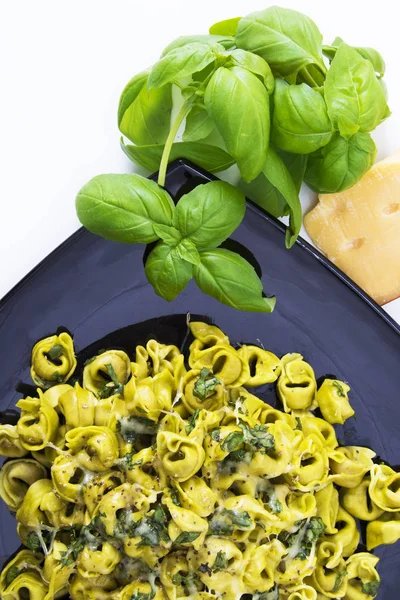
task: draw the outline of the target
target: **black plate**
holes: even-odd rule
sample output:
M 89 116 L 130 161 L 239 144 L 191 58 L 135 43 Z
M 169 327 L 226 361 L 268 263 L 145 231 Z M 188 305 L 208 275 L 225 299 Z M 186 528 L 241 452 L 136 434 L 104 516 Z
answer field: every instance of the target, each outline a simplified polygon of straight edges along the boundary
M 80 229 L 53 252 L 13 289 L 0 303 L 0 407 L 3 411 L 14 406 L 20 395 L 15 389 L 18 382 L 29 383 L 29 362 L 32 345 L 38 338 L 54 333 L 59 326 L 65 326 L 73 333 L 77 349 L 81 351 L 93 344 L 93 348 L 116 345 L 125 347 L 129 351 L 153 335 L 165 342 L 181 345 L 186 331 L 185 321 L 187 312 L 210 318 L 228 334 L 233 342 L 257 341 L 279 355 L 295 351 L 302 353 L 315 369 L 317 377 L 330 374 L 350 382 L 352 403 L 358 420 L 351 419 L 341 434 L 347 444 L 370 446 L 385 460 L 395 466 L 400 463 L 400 410 L 398 377 L 400 352 L 400 327 L 375 303 L 331 263 L 301 238 L 289 252 L 284 245 L 284 226 L 250 203 L 244 221 L 234 235 L 235 241 L 245 245 L 257 259 L 266 292 L 278 296 L 274 314 L 243 313 L 222 305 L 199 291 L 193 281 L 172 304 L 155 295 L 145 278 L 143 267 L 143 246 L 130 246 L 106 241 Z M 384 583 L 379 594 L 379 599 L 396 600 L 400 586 L 400 543 L 377 550 L 381 560 L 379 569 Z M 177 161 L 169 167 L 166 187 L 175 198 L 213 177 L 187 162 Z M 0 562 L 4 561 L 18 546 L 14 520 L 2 503 L 0 510 Z M 269 387 L 260 391 L 264 398 L 271 399 L 274 391 Z M 0 414 L 6 421 L 9 414 Z

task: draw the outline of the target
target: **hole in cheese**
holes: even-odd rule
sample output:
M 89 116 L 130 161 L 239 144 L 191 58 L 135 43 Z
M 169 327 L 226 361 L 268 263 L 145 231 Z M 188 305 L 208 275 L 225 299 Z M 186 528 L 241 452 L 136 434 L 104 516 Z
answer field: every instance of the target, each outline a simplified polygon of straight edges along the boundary
M 349 245 L 349 249 L 354 250 L 360 249 L 364 244 L 366 241 L 366 237 L 359 237 L 352 240 Z
M 398 203 L 392 203 L 388 205 L 383 209 L 384 214 L 393 214 L 400 210 L 400 204 Z

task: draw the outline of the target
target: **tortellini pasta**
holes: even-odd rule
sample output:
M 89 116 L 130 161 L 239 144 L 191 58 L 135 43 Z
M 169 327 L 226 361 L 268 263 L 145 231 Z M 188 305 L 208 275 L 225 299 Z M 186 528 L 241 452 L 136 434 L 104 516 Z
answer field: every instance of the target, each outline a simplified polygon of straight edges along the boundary
M 10 600 L 29 594 L 30 600 L 51 600 L 68 593 L 73 600 L 180 600 L 188 596 L 194 600 L 239 600 L 243 594 L 264 600 L 324 600 L 331 598 L 350 600 L 369 600 L 377 595 L 380 579 L 376 567 L 378 558 L 368 552 L 356 552 L 360 539 L 356 518 L 367 522 L 367 550 L 400 540 L 400 476 L 388 466 L 374 463 L 375 453 L 366 447 L 339 446 L 333 424 L 341 424 L 354 414 L 348 399 L 349 386 L 337 379 L 325 379 L 319 389 L 313 369 L 300 354 L 287 354 L 281 358 L 255 345 L 232 346 L 228 338 L 218 327 L 199 322 L 189 324 L 193 338 L 187 358 L 175 346 L 150 340 L 131 357 L 122 350 L 106 350 L 86 362 L 81 373 L 74 373 L 77 364 L 71 337 L 66 332 L 42 340 L 33 348 L 31 373 L 38 395 L 21 399 L 17 405 L 22 411 L 17 425 L 0 425 L 0 454 L 8 458 L 0 471 L 0 495 L 16 516 L 18 533 L 25 547 L 4 568 L 0 576 L 0 598 Z M 248 390 L 274 381 L 284 410 L 271 407 Z M 324 419 L 312 413 L 319 407 Z
M 38 341 L 33 348 L 31 359 L 31 376 L 33 381 L 38 387 L 46 389 L 54 385 L 66 382 L 72 375 L 76 369 L 77 363 L 75 356 L 73 341 L 70 335 L 66 332 L 63 332 L 58 335 L 54 335 Z

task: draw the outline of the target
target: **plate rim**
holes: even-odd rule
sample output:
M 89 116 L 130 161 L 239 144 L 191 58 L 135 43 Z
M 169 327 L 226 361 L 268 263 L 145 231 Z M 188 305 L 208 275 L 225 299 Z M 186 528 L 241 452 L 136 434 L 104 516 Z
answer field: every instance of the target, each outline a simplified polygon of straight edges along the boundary
M 392 330 L 400 336 L 400 323 L 398 323 L 358 285 L 340 269 L 318 250 L 303 238 L 299 235 L 295 243 L 299 245 L 302 249 L 312 256 L 364 301 Z M 41 269 L 45 267 L 47 262 L 55 257 L 71 244 L 78 240 L 87 230 L 82 226 L 69 236 L 60 244 L 48 254 L 10 289 L 0 300 L 0 312 L 5 308 L 7 304 Z M 189 169 L 194 175 L 198 175 L 211 181 L 220 179 L 187 159 L 178 158 L 170 163 L 167 170 L 167 175 L 182 168 Z M 286 225 L 270 214 L 246 196 L 246 203 L 248 208 L 281 232 L 283 243 L 286 230 Z M 149 179 L 156 180 L 158 172 L 149 175 Z

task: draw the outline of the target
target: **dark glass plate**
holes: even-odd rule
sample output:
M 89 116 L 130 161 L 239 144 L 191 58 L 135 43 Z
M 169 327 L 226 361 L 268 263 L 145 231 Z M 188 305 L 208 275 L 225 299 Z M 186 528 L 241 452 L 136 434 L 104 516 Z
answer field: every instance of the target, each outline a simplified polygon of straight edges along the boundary
M 125 347 L 128 352 L 154 335 L 164 342 L 181 345 L 186 332 L 186 313 L 201 315 L 213 321 L 228 334 L 232 342 L 258 342 L 279 355 L 294 351 L 302 353 L 315 369 L 317 377 L 330 374 L 350 382 L 352 403 L 358 420 L 351 419 L 339 436 L 348 444 L 373 447 L 381 459 L 395 466 L 400 463 L 400 413 L 399 388 L 400 328 L 386 313 L 331 263 L 301 238 L 289 252 L 284 246 L 284 226 L 250 203 L 244 221 L 234 235 L 235 242 L 244 245 L 256 258 L 266 292 L 277 295 L 277 305 L 274 314 L 243 313 L 222 305 L 201 293 L 192 281 L 172 304 L 156 296 L 145 278 L 143 267 L 144 246 L 131 246 L 106 241 L 80 229 L 53 252 L 16 286 L 0 303 L 0 410 L 12 409 L 21 394 L 15 391 L 18 383 L 30 383 L 29 372 L 30 351 L 35 341 L 56 331 L 59 326 L 67 327 L 73 334 L 81 361 L 97 349 L 112 346 Z M 397 600 L 400 586 L 400 543 L 377 550 L 381 560 L 379 567 L 383 582 L 378 598 L 386 600 Z M 166 187 L 176 199 L 200 183 L 210 180 L 211 176 L 187 162 L 177 161 L 169 167 Z M 2 503 L 0 509 L 0 562 L 4 561 L 18 546 L 14 520 Z M 259 390 L 259 395 L 270 401 L 274 396 L 273 385 Z M 10 422 L 12 414 L 0 412 L 3 422 Z

